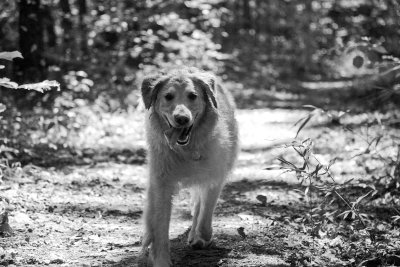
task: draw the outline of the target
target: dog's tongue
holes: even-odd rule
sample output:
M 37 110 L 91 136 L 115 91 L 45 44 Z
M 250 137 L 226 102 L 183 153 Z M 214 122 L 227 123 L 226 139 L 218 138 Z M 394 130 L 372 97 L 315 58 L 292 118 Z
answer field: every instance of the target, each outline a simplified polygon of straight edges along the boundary
M 184 133 L 185 129 L 186 128 L 175 128 L 171 127 L 171 128 L 167 130 L 164 132 L 164 136 L 165 136 L 168 142 L 170 147 L 172 147 L 176 145 L 177 141 L 182 134 Z

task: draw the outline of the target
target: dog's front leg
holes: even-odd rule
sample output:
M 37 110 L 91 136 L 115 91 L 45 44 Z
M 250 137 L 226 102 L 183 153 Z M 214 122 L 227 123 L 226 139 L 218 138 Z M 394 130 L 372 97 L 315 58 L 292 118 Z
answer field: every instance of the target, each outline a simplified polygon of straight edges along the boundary
M 143 247 L 151 246 L 150 257 L 153 263 L 154 267 L 167 267 L 171 266 L 169 242 L 169 226 L 172 202 L 172 196 L 174 189 L 172 185 L 164 182 L 158 177 L 151 177 L 148 188 L 146 205 L 144 217 L 146 230 L 143 242 Z
M 195 249 L 200 249 L 208 247 L 212 242 L 212 218 L 215 207 L 223 185 L 221 182 L 220 184 L 201 188 L 200 193 L 195 199 L 195 203 L 193 213 L 193 221 L 192 228 L 189 234 L 188 242 L 191 247 Z

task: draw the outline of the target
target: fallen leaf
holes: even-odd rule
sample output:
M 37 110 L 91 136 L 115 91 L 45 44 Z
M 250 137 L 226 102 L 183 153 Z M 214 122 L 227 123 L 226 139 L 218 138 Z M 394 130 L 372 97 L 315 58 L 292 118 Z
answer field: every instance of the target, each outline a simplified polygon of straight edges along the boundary
M 244 227 L 240 227 L 236 229 L 238 230 L 237 231 L 239 235 L 243 238 L 246 238 L 247 236 L 244 231 Z
M 265 206 L 267 202 L 267 197 L 264 195 L 257 195 L 256 198 L 259 202 L 260 201 L 263 206 Z

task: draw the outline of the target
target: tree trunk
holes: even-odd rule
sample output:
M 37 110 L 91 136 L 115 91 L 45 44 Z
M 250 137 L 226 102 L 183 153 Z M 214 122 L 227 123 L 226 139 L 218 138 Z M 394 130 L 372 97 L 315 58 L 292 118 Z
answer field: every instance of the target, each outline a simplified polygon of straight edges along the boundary
M 85 21 L 85 17 L 87 13 L 87 4 L 86 0 L 78 0 L 77 2 L 79 13 L 79 36 L 80 40 L 79 41 L 79 46 L 81 55 L 87 55 L 88 51 L 87 40 L 88 40 L 87 35 L 87 29 Z
M 19 48 L 24 58 L 23 60 L 18 60 L 16 66 L 16 75 L 15 79 L 19 82 L 37 82 L 43 79 L 45 75 L 45 62 L 42 56 L 43 50 L 43 34 L 42 23 L 40 13 L 40 0 L 20 0 L 19 5 Z
M 63 30 L 62 50 L 63 54 L 66 59 L 70 59 L 73 57 L 72 54 L 72 49 L 73 41 L 72 32 L 73 24 L 71 20 L 71 12 L 70 5 L 68 0 L 60 0 L 59 4 L 62 12 L 62 15 L 61 26 Z
M 43 5 L 42 8 L 41 12 L 41 16 L 43 19 L 43 25 L 45 36 L 44 46 L 47 47 L 55 47 L 57 42 L 56 43 L 57 37 L 55 31 L 55 26 L 54 28 L 55 22 L 54 17 L 52 13 L 51 7 L 48 5 Z
M 305 74 L 309 74 L 314 71 L 314 66 L 312 56 L 316 49 L 315 41 L 312 30 L 311 30 L 310 26 L 313 21 L 314 17 L 312 6 L 312 1 L 308 0 L 304 0 L 303 3 L 305 7 L 304 11 L 300 30 L 299 34 L 302 40 L 300 41 L 304 44 L 302 55 L 302 64 Z
M 244 0 L 242 1 L 243 5 L 243 28 L 249 30 L 252 28 L 252 18 L 251 11 L 250 7 L 249 0 Z

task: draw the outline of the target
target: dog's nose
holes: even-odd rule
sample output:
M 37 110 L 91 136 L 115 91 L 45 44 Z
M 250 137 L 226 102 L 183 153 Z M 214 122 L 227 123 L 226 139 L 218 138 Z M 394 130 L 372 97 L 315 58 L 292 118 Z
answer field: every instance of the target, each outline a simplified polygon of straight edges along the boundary
M 174 118 L 175 122 L 181 126 L 182 126 L 186 125 L 189 121 L 189 117 L 180 115 L 175 115 Z

